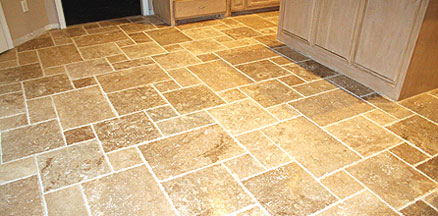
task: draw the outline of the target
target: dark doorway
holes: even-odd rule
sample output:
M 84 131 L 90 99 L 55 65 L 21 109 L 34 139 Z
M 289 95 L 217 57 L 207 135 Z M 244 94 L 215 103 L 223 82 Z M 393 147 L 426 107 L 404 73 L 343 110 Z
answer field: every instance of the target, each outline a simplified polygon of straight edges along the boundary
M 70 25 L 91 22 L 109 19 L 124 17 L 129 16 L 140 15 L 141 11 L 140 0 L 62 0 L 62 2 L 66 24 Z

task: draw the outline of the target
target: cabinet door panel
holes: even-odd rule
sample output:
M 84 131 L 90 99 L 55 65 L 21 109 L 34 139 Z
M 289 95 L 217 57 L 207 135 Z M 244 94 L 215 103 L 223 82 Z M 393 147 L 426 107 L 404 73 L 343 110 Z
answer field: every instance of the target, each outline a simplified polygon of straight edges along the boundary
M 420 0 L 368 0 L 366 7 L 356 55 L 355 62 L 356 63 L 375 72 L 380 75 L 394 82 L 400 72 L 401 66 L 415 21 L 416 14 L 420 4 Z
M 244 0 L 231 0 L 231 10 L 234 11 L 244 10 L 245 9 Z
M 265 7 L 272 7 L 279 6 L 279 4 L 280 0 L 246 0 L 247 2 L 247 8 L 249 9 Z
M 311 26 L 313 7 L 313 0 L 287 0 L 283 3 L 285 8 L 281 10 L 284 12 L 283 17 L 283 26 L 282 30 L 284 30 L 289 33 L 293 34 L 306 40 L 309 41 L 310 32 L 311 30 Z

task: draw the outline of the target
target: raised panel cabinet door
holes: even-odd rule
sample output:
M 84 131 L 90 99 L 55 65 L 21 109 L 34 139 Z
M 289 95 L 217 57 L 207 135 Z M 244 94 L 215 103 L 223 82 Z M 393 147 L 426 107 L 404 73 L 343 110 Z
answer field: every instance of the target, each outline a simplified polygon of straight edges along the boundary
M 311 28 L 313 8 L 313 0 L 283 0 L 282 3 L 282 10 L 281 8 L 282 14 L 282 30 L 299 37 L 309 41 Z
M 280 0 L 246 0 L 247 2 L 247 8 L 250 9 L 255 8 L 268 7 L 272 7 L 279 6 Z
M 353 46 L 353 41 L 356 23 L 358 23 L 358 17 L 361 11 L 363 5 L 360 0 L 321 0 L 319 7 L 319 15 L 315 40 L 315 44 L 336 54 L 348 60 Z
M 415 18 L 421 2 L 421 0 L 368 0 L 365 9 L 362 28 L 360 32 L 355 62 L 357 64 L 371 70 L 390 82 L 395 82 L 400 72 L 401 65 L 409 43 L 410 37 L 414 27 Z
M 231 10 L 234 11 L 244 10 L 245 8 L 244 1 L 246 0 L 231 0 Z

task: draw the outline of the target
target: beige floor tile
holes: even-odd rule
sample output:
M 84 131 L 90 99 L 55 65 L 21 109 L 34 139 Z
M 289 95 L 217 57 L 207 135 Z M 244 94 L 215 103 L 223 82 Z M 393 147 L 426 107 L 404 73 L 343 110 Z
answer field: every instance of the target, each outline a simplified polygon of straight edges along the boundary
M 115 18 L 117 19 L 113 19 L 105 21 L 99 22 L 99 25 L 102 27 L 107 27 L 111 26 L 127 24 L 128 23 L 132 23 L 126 18 Z
M 25 106 L 23 95 L 24 94 L 20 92 L 16 92 L 14 93 L 6 94 L 0 96 L 0 116 L 2 117 L 17 114 L 26 111 Z
M 145 158 L 151 166 L 159 179 L 164 179 L 168 178 L 215 163 L 219 161 L 239 155 L 244 153 L 244 151 L 222 128 L 217 125 L 213 125 L 208 127 L 192 131 L 141 146 L 139 147 Z
M 153 121 L 159 121 L 177 116 L 176 112 L 169 106 L 161 106 L 163 107 L 158 107 L 147 111 L 148 115 L 150 116 Z
M 300 62 L 296 64 L 286 66 L 285 68 L 301 78 L 307 81 L 311 81 L 332 76 L 337 74 L 337 73 L 330 69 L 312 60 L 301 62 Z
M 126 215 L 140 215 L 146 213 L 153 215 L 175 215 L 170 205 L 161 191 L 160 188 L 151 175 L 145 166 L 141 166 L 98 179 L 83 184 L 84 192 L 87 198 L 91 211 L 93 215 L 105 214 Z
M 35 160 L 32 156 L 27 158 L 7 163 L 4 163 L 0 165 L 0 183 L 3 183 L 28 176 L 35 175 L 37 174 L 37 169 L 36 165 Z
M 436 191 L 432 193 L 424 198 L 424 200 L 432 206 L 436 208 L 438 207 L 438 191 Z
M 302 79 L 294 75 L 289 75 L 291 76 L 286 76 L 279 79 L 280 80 L 284 83 L 291 87 L 299 84 L 303 84 L 305 81 Z
M 169 52 L 175 52 L 173 51 L 183 50 L 184 48 L 179 44 L 172 44 L 163 46 L 161 46 Z
M 401 210 L 402 213 L 407 216 L 425 216 L 429 215 L 433 216 L 434 215 L 438 215 L 438 211 L 437 211 L 428 205 L 424 202 L 420 200 L 421 201 L 418 201 Z
M 73 40 L 70 38 L 54 38 L 53 40 L 56 46 L 71 44 L 73 43 Z
M 196 57 L 200 59 L 204 62 L 212 61 L 215 60 L 219 60 L 220 58 L 216 55 L 213 53 L 210 53 L 206 54 L 199 55 Z
M 111 164 L 115 171 L 116 171 L 133 166 L 139 164 L 143 163 L 143 162 L 139 153 L 136 149 L 135 147 L 130 147 L 132 148 L 129 148 L 114 152 L 108 154 L 108 158 Z
M 237 66 L 237 68 L 249 76 L 253 79 L 257 81 L 283 76 L 290 74 L 290 73 L 278 66 L 271 62 L 267 60 L 262 60 L 264 61 L 260 61 L 242 65 Z
M 255 208 L 252 208 L 243 212 L 237 214 L 237 216 L 266 216 L 267 214 L 258 207 L 253 207 Z
M 380 125 L 382 125 L 383 126 L 394 122 L 398 119 L 394 117 L 383 111 L 379 109 L 376 109 L 376 110 L 366 113 L 364 116 Z
M 169 75 L 173 77 L 178 83 L 184 87 L 201 83 L 191 72 L 184 68 L 179 69 L 171 70 L 168 71 Z
M 140 88 L 129 89 L 113 93 L 108 94 L 109 99 L 116 110 L 120 115 L 123 115 L 134 112 L 147 109 L 166 104 L 164 100 L 154 88 L 150 86 L 138 87 Z
M 0 62 L 0 68 L 3 69 L 17 67 L 18 65 L 18 61 L 16 60 L 11 60 L 13 61 Z
M 127 61 L 128 59 L 125 54 L 118 54 L 111 56 L 105 58 L 109 61 L 109 63 L 113 64 L 119 62 Z
M 216 37 L 224 35 L 223 33 L 211 27 L 203 27 L 205 28 L 188 29 L 183 31 L 183 33 L 196 40 L 200 40 L 202 39 Z
M 255 103 L 248 99 L 231 104 L 219 107 L 209 110 L 210 113 L 227 129 L 233 134 L 238 134 L 247 131 L 262 127 L 266 125 L 274 123 L 277 120 L 267 112 L 260 107 Z
M 145 85 L 152 83 L 166 80 L 170 79 L 168 75 L 159 67 L 155 64 L 150 64 L 152 65 L 148 65 L 140 67 L 113 73 L 97 76 L 97 78 L 105 92 L 111 92 L 133 87 Z
M 309 58 L 286 46 L 282 46 L 275 49 L 278 52 L 285 56 L 291 60 L 295 62 L 299 62 L 307 60 L 309 60 Z
M 228 90 L 221 92 L 218 93 L 225 101 L 229 103 L 235 101 L 247 98 L 247 96 L 238 89 L 230 89 L 232 90 Z
M 254 45 L 259 44 L 259 41 L 258 41 L 253 38 L 242 38 L 244 39 L 234 40 L 232 39 L 228 37 L 219 37 L 214 39 L 225 45 L 226 47 L 231 48 L 235 48 L 243 46 Z M 229 40 L 227 39 L 229 38 Z
M 283 120 L 294 117 L 300 115 L 300 114 L 288 105 L 287 104 L 283 104 L 281 105 L 269 108 L 268 111 L 273 115 L 278 118 L 278 119 Z
M 152 64 L 155 62 L 149 57 L 145 57 L 147 58 L 143 58 L 132 60 L 123 61 L 115 63 L 112 64 L 115 70 L 122 70 L 131 68 L 136 67 L 144 66 L 147 65 Z
M 182 132 L 185 131 L 195 128 L 204 126 L 209 124 L 213 124 L 215 121 L 204 111 L 200 112 L 187 115 L 181 116 L 180 117 L 167 120 L 157 123 L 157 125 L 160 129 L 164 135 L 169 135 Z
M 179 90 L 163 93 L 164 96 L 179 113 L 185 114 L 215 106 L 226 103 L 204 85 L 197 85 L 199 86 L 190 87 Z
M 40 49 L 38 51 L 43 68 L 51 67 L 56 66 L 82 61 L 82 58 L 74 45 L 63 45 L 61 46 L 52 47 L 48 48 Z
M 145 43 L 128 46 L 121 48 L 126 55 L 130 58 L 133 59 L 147 57 L 152 55 L 156 55 L 166 53 L 166 51 L 154 42 L 149 42 Z
M 49 95 L 73 89 L 73 88 L 70 81 L 68 76 L 65 74 L 58 74 L 60 75 L 56 75 L 49 77 L 42 78 L 30 81 L 27 81 L 23 83 L 26 95 L 26 98 L 30 99 L 33 98 Z
M 231 49 L 217 52 L 218 55 L 233 65 L 246 63 L 249 62 L 259 60 L 276 56 L 277 54 L 262 45 L 251 45 L 253 46 L 249 46 Z
M 264 107 L 269 107 L 283 103 L 300 98 L 300 95 L 283 84 L 276 80 L 272 80 L 264 82 L 257 83 L 247 86 L 243 87 L 240 89 Z
M 90 46 L 79 48 L 80 52 L 84 58 L 85 60 L 99 58 L 115 55 L 120 54 L 122 53 L 115 43 L 105 43 L 103 44 L 102 44 Z
M 0 119 L 0 130 L 5 130 L 18 127 L 21 126 L 27 125 L 28 123 L 27 117 L 26 114 L 20 114 Z
M 322 185 L 323 184 L 329 189 L 337 196 L 341 199 L 343 199 L 356 193 L 363 189 L 365 189 L 358 182 L 351 177 L 344 171 L 341 170 L 326 177 L 321 180 Z
M 50 97 L 42 97 L 44 98 L 40 98 L 27 101 L 27 105 L 29 113 L 30 122 L 33 123 L 57 118 L 56 115 L 54 108 L 52 104 L 52 101 Z
M 299 117 L 261 130 L 270 138 L 299 162 L 305 166 L 308 170 L 318 177 L 350 164 L 360 159 L 359 156 L 318 127 L 303 117 Z
M 50 47 L 54 46 L 52 39 L 49 37 L 37 37 L 22 44 L 17 47 L 18 52 L 21 52 L 29 50 L 39 49 L 43 48 Z
M 120 25 L 120 28 L 124 30 L 124 31 L 128 33 L 139 32 L 146 31 L 144 30 L 156 29 L 156 27 L 151 24 L 146 24 L 144 23 L 140 24 L 130 23 L 128 24 Z
M 337 90 L 322 94 L 321 94 L 307 98 L 291 103 L 292 106 L 314 121 L 319 125 L 323 126 L 354 116 L 372 109 L 372 107 L 364 102 L 353 96 L 341 90 Z
M 22 81 L 35 78 L 42 77 L 43 75 L 41 68 L 38 64 L 33 64 L 29 65 L 22 66 L 6 69 L 0 70 L 0 85 L 10 84 L 10 83 Z
M 79 26 L 80 27 L 75 27 L 71 26 L 71 27 L 65 29 L 53 30 L 49 33 L 51 34 L 53 38 L 67 38 L 81 36 L 86 34 L 86 33 L 85 29 Z
M 0 62 L 12 61 L 17 59 L 17 49 L 13 49 L 6 51 L 1 54 L 0 57 Z
M 192 41 L 180 44 L 182 45 L 182 46 L 191 52 L 196 55 L 198 55 L 215 52 L 221 50 L 226 49 L 226 47 L 220 44 L 214 40 L 212 39 L 202 39 L 204 40 Z
M 67 188 L 61 190 L 50 193 L 45 195 L 45 199 L 47 204 L 48 215 L 50 216 L 63 215 L 67 216 L 82 215 L 87 215 L 88 213 L 86 208 L 85 203 L 81 190 L 79 186 L 75 186 Z
M 208 20 L 206 21 L 200 22 L 196 22 L 184 24 L 178 25 L 178 29 L 185 30 L 189 29 L 196 28 L 204 27 L 217 25 L 221 23 L 219 20 Z
M 418 116 L 414 116 L 399 122 L 387 127 L 387 128 L 395 133 L 401 137 L 409 141 L 429 154 L 434 155 L 438 153 L 438 145 L 435 144 L 438 142 L 438 126 Z
M 393 153 L 399 157 L 412 165 L 420 162 L 429 158 L 429 157 L 420 151 L 406 143 L 401 144 L 389 150 Z
M 216 165 L 171 181 L 164 183 L 164 187 L 181 215 L 200 215 L 204 214 L 209 215 L 224 215 L 233 212 L 253 203 L 252 199 L 244 191 L 224 168 L 219 165 Z
M 293 89 L 294 89 L 300 93 L 305 96 L 309 96 L 323 92 L 338 88 L 326 80 L 319 80 L 310 83 L 297 86 L 293 87 Z
M 241 156 L 228 161 L 224 163 L 230 170 L 232 173 L 238 177 L 238 179 L 242 179 L 247 177 L 252 176 L 263 171 L 264 171 L 264 169 L 257 161 L 253 159 L 250 155 L 246 154 L 246 155 Z
M 165 92 L 173 90 L 180 88 L 180 87 L 176 82 L 172 80 L 167 80 L 169 81 L 165 81 L 154 84 L 155 87 L 161 92 Z
M 290 64 L 293 62 L 288 59 L 281 56 L 278 56 L 280 57 L 276 57 L 271 59 L 269 59 L 273 62 L 279 65 L 283 65 Z
M 75 88 L 82 88 L 94 85 L 97 85 L 97 83 L 94 77 L 88 77 L 86 78 L 79 79 L 77 80 L 73 80 L 73 84 Z
M 393 156 L 389 153 L 382 153 L 359 163 L 347 169 L 347 171 L 373 191 L 384 200 L 394 207 L 399 208 L 418 197 L 437 187 L 436 184 L 422 175 L 418 172 Z M 412 187 L 412 182 L 415 182 L 416 187 Z
M 269 213 L 273 215 L 308 215 L 326 207 L 337 200 L 307 173 L 295 163 L 292 163 L 268 172 L 250 179 L 243 182 L 244 186 L 248 189 Z
M 412 112 L 396 103 L 385 98 L 376 93 L 363 97 L 363 99 L 377 107 L 399 119 L 408 117 L 409 116 L 413 114 Z
M 115 42 L 118 46 L 122 48 L 127 46 L 134 45 L 135 43 L 135 42 L 129 39 L 124 39 L 126 40 L 117 41 Z
M 68 145 L 76 143 L 81 142 L 88 140 L 96 138 L 95 137 L 94 133 L 91 127 L 89 126 L 85 126 L 83 127 L 77 128 L 65 131 L 64 134 L 67 144 Z
M 435 122 L 438 123 L 438 111 L 437 113 L 438 105 L 438 98 L 435 97 L 427 94 L 423 94 L 403 100 L 399 103 L 402 105 Z
M 236 40 L 252 37 L 261 36 L 261 33 L 258 32 L 253 30 L 250 28 L 243 26 L 245 27 L 240 27 L 223 30 L 221 31 Z
M 21 65 L 25 65 L 34 63 L 38 63 L 38 57 L 36 51 L 28 51 L 26 52 L 22 52 L 18 53 L 19 64 Z
M 272 34 L 270 35 L 266 35 L 254 38 L 269 47 L 274 48 L 279 47 L 284 45 L 283 43 L 277 40 L 277 36 L 276 34 Z
M 90 87 L 62 94 L 56 95 L 53 97 L 54 101 L 59 117 L 61 124 L 64 130 L 99 121 L 116 116 L 112 111 L 107 101 L 98 87 Z
M 345 143 L 351 147 L 362 155 L 366 157 L 400 143 L 403 141 L 399 138 L 363 117 L 359 116 L 352 119 L 335 124 L 328 127 L 326 129 Z
M 21 84 L 19 83 L 14 83 L 16 84 L 11 84 L 0 86 L 0 94 L 3 94 L 15 92 L 22 91 Z
M 166 54 L 155 56 L 152 58 L 167 70 L 178 68 L 190 65 L 200 63 L 201 61 L 197 59 L 194 55 L 185 50 L 180 50 L 182 51 L 178 51 Z
M 220 60 L 189 67 L 187 68 L 191 71 L 215 91 L 220 91 L 236 87 L 247 84 L 252 83 L 252 81 L 244 75 L 223 61 Z
M 0 213 L 7 215 L 44 215 L 43 204 L 42 200 L 37 176 L 33 176 L 28 178 L 17 181 L 0 186 L 0 194 L 2 194 L 2 202 L 0 202 Z
M 100 44 L 118 41 L 124 40 L 129 38 L 121 31 L 117 30 L 116 31 L 112 31 L 94 34 L 81 36 L 79 37 L 75 37 L 74 40 L 78 47 L 82 47 L 87 46 Z
M 161 45 L 166 45 L 179 43 L 184 42 L 192 40 L 178 30 L 174 28 L 163 28 L 165 29 L 161 29 L 152 31 L 148 31 L 147 34 L 153 39 Z
M 399 215 L 387 206 L 372 194 L 367 191 L 363 191 L 355 196 L 324 211 L 317 215 L 389 215 L 387 216 L 394 215 Z
M 247 15 L 245 16 L 240 16 L 232 17 L 236 20 L 255 29 L 261 29 L 271 27 L 276 27 L 277 25 L 266 20 L 256 15 Z
M 63 74 L 66 73 L 65 67 L 63 66 L 55 66 L 57 67 L 45 68 L 44 70 L 44 74 L 47 76 L 55 75 L 59 74 Z
M 438 156 L 435 156 L 435 157 L 415 167 L 436 181 L 438 181 Z
M 335 77 L 329 78 L 329 80 L 342 87 L 346 89 L 356 95 L 361 97 L 365 95 L 369 94 L 373 92 L 373 90 L 355 81 L 344 75 L 340 75 Z
M 40 123 L 41 124 L 32 125 L 12 130 L 6 132 L 2 132 L 2 138 L 1 142 L 2 146 L 3 162 L 5 162 L 52 149 L 65 145 L 63 139 L 61 135 L 60 129 L 56 120 L 51 120 L 51 121 Z
M 66 66 L 67 70 L 69 74 L 72 79 L 77 79 L 91 76 L 109 72 L 113 71 L 113 70 L 109 64 L 105 59 L 97 59 L 93 60 L 87 61 L 71 64 Z

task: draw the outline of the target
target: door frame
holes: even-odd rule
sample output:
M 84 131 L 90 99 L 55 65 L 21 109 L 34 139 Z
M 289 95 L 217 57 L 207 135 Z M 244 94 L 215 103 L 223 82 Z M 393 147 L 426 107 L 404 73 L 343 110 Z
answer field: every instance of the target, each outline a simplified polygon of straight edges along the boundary
M 3 32 L 4 32 L 8 48 L 9 49 L 15 48 L 14 47 L 13 42 L 9 29 L 6 18 L 4 14 L 3 8 L 0 1 L 0 20 L 1 24 L 0 28 L 2 28 Z
M 61 29 L 67 28 L 66 27 L 66 23 L 64 14 L 61 0 L 55 0 L 55 5 L 57 13 L 59 25 Z M 152 0 L 138 0 L 140 1 L 141 13 L 143 16 L 152 15 L 153 15 L 152 2 Z

